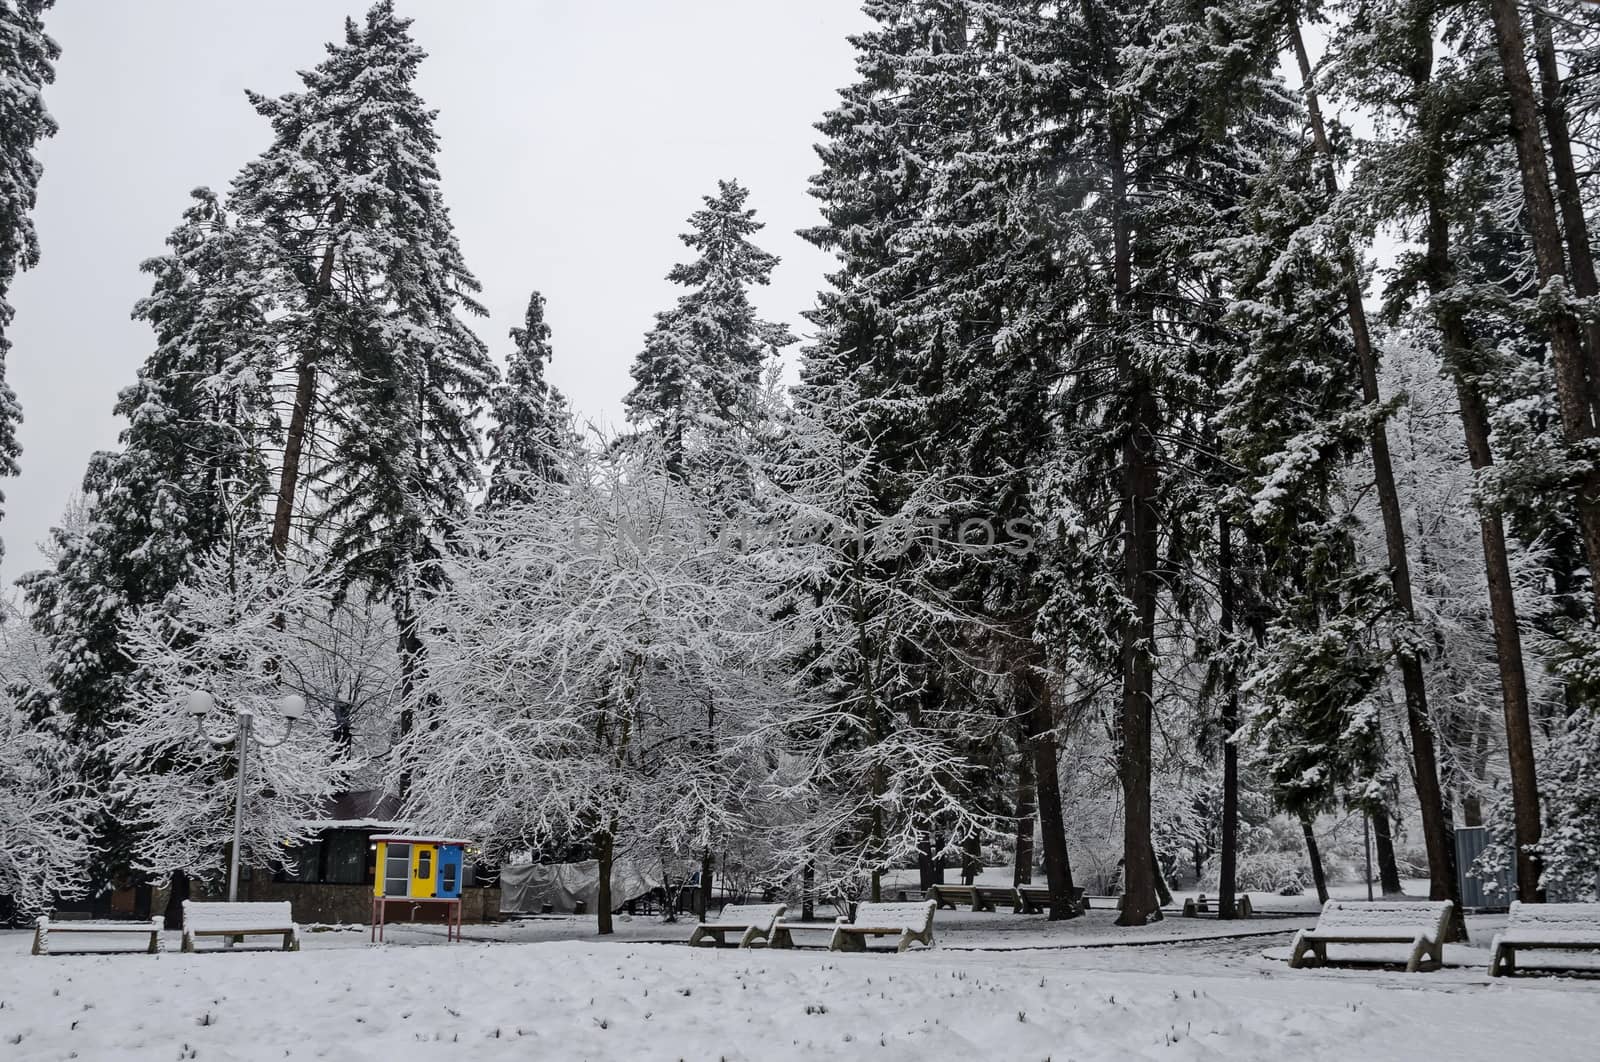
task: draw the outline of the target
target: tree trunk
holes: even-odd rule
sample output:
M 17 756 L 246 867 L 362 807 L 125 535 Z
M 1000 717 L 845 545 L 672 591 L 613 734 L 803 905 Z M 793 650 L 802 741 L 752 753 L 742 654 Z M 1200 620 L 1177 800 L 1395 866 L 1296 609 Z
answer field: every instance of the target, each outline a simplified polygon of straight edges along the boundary
M 292 529 L 295 500 L 298 488 L 305 441 L 316 394 L 316 364 L 320 352 L 318 339 L 314 337 L 301 352 L 296 364 L 296 387 L 285 443 L 271 539 L 273 554 L 281 559 L 285 556 Z M 336 262 L 335 244 L 330 240 L 321 261 L 310 301 L 314 308 L 333 293 L 333 274 Z M 334 196 L 330 225 L 337 226 L 344 217 L 343 196 Z
M 1155 398 L 1141 372 L 1134 385 L 1132 406 L 1136 420 L 1124 447 L 1124 540 L 1125 592 L 1134 613 L 1124 625 L 1121 650 L 1123 681 L 1119 762 L 1124 800 L 1125 901 L 1118 925 L 1141 925 L 1160 917 L 1151 844 L 1151 723 L 1154 663 L 1157 531 L 1155 509 L 1157 474 L 1154 455 L 1157 415 Z
M 599 935 L 611 935 L 614 931 L 612 913 L 612 897 L 611 880 L 614 846 L 614 835 L 608 830 L 598 832 L 595 838 L 595 848 L 598 867 L 597 923 Z
M 1519 624 L 1502 515 L 1498 508 L 1480 505 L 1480 533 L 1501 692 L 1517 840 L 1516 869 L 1520 893 L 1537 896 L 1541 862 L 1530 846 L 1537 845 L 1542 833 L 1529 701 Z M 1428 281 L 1435 298 L 1435 316 L 1443 340 L 1443 363 L 1454 380 L 1471 467 L 1480 474 L 1494 466 L 1488 407 L 1477 381 L 1481 374 L 1475 344 L 1456 305 L 1443 297 L 1455 283 L 1456 272 L 1451 252 L 1444 174 L 1435 162 L 1428 177 Z M 1463 797 L 1463 812 L 1469 826 L 1481 820 L 1481 812 Z
M 981 872 L 983 866 L 981 854 L 981 838 L 975 833 L 964 838 L 962 845 L 962 877 L 964 885 L 973 885 Z
M 1540 74 L 1541 106 L 1574 289 L 1582 297 L 1592 299 L 1600 292 L 1580 186 L 1573 155 L 1562 81 L 1549 18 L 1542 9 L 1535 6 L 1532 10 L 1537 63 Z M 1584 323 L 1585 354 L 1592 415 L 1600 425 L 1600 321 L 1590 320 Z
M 1374 845 L 1378 864 L 1381 892 L 1386 897 L 1405 895 L 1400 877 L 1393 839 L 1390 813 L 1387 807 L 1381 806 L 1373 809 L 1371 819 L 1374 837 Z
M 1066 842 L 1059 786 L 1055 724 L 1052 694 L 1046 676 L 1029 667 L 1017 675 L 1019 696 L 1023 699 L 1022 716 L 1032 754 L 1037 806 L 1043 849 L 1045 875 L 1049 893 L 1049 921 L 1069 919 L 1080 913 L 1072 900 L 1074 885 Z
M 399 629 L 397 647 L 400 673 L 401 709 L 399 723 L 399 731 L 402 738 L 411 733 L 415 724 L 415 706 L 414 695 L 424 656 L 424 645 L 418 633 L 418 618 L 412 609 L 408 591 L 404 597 L 396 603 L 395 612 Z M 407 796 L 411 779 L 408 771 L 402 771 L 397 782 L 398 795 L 402 801 Z
M 812 921 L 815 916 L 815 863 L 810 859 L 806 860 L 802 873 L 802 921 Z
M 1025 737 L 1018 756 L 1018 773 L 1015 806 L 1015 849 L 1013 883 L 1018 886 L 1032 883 L 1032 869 L 1034 850 L 1033 842 L 1035 825 L 1033 752 Z
M 1432 899 L 1453 899 L 1459 912 L 1460 897 L 1428 710 L 1422 664 L 1415 648 L 1403 636 L 1395 648 L 1405 697 L 1407 724 L 1412 746 L 1413 772 L 1429 863 Z M 1390 581 L 1398 610 L 1408 628 L 1414 625 L 1416 615 L 1403 522 L 1384 420 L 1374 420 L 1369 442 L 1374 471 L 1374 482 L 1382 516 Z M 1347 247 L 1344 260 L 1346 309 L 1356 352 L 1364 402 L 1377 408 L 1382 398 L 1354 252 Z M 1291 40 L 1303 82 L 1314 146 L 1324 161 L 1324 180 L 1330 193 L 1338 192 L 1333 155 L 1324 127 L 1312 72 L 1297 20 L 1291 24 Z
M 164 911 L 164 928 L 170 930 L 181 930 L 183 925 L 183 902 L 191 897 L 191 883 L 185 871 L 177 870 L 172 873 L 170 881 L 169 894 Z
M 934 875 L 934 844 L 931 834 L 924 833 L 918 847 L 918 862 L 919 886 L 925 893 L 935 884 Z
M 1543 288 L 1560 287 L 1568 278 L 1562 234 L 1559 228 L 1532 84 L 1525 62 L 1526 47 L 1516 0 L 1491 0 L 1490 4 L 1502 74 L 1509 101 L 1511 125 L 1519 166 L 1527 221 L 1532 242 L 1538 278 Z M 1588 369 L 1577 325 L 1569 313 L 1558 311 L 1549 315 L 1547 325 L 1565 441 L 1569 447 L 1578 448 L 1596 435 Z M 1583 475 L 1576 502 L 1590 572 L 1600 571 L 1600 468 L 1592 468 Z M 1600 609 L 1600 579 L 1591 579 L 1591 609 Z
M 708 921 L 710 908 L 714 902 L 714 886 L 715 856 L 711 849 L 707 848 L 702 855 L 699 893 L 698 900 L 698 915 L 701 922 Z
M 1328 902 L 1329 896 L 1326 879 L 1319 848 L 1314 831 L 1311 817 L 1301 813 L 1300 820 L 1319 903 L 1324 904 Z
M 1173 898 L 1159 860 L 1156 855 L 1153 839 L 1149 841 L 1149 859 L 1153 872 L 1152 876 L 1158 903 L 1162 907 L 1173 905 Z
M 1223 733 L 1223 796 L 1218 911 L 1220 921 L 1236 918 L 1238 815 L 1238 750 L 1232 736 L 1239 728 L 1237 681 L 1230 664 L 1225 664 L 1223 678 L 1225 693 L 1221 726 Z M 1219 570 L 1220 621 L 1226 651 L 1231 653 L 1235 616 L 1231 530 L 1228 517 L 1219 515 Z

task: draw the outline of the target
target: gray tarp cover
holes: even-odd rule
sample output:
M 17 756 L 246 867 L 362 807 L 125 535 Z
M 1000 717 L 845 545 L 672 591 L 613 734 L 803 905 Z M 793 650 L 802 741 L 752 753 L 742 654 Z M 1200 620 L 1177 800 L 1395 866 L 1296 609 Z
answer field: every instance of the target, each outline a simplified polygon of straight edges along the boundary
M 573 913 L 579 900 L 584 903 L 586 911 L 593 913 L 597 908 L 599 882 L 598 861 L 592 861 L 564 864 L 529 864 L 505 865 L 500 868 L 501 913 L 540 913 L 548 903 L 554 913 Z M 613 905 L 619 908 L 628 901 L 642 896 L 663 883 L 660 873 L 645 873 L 637 863 L 626 859 L 614 861 L 611 878 Z

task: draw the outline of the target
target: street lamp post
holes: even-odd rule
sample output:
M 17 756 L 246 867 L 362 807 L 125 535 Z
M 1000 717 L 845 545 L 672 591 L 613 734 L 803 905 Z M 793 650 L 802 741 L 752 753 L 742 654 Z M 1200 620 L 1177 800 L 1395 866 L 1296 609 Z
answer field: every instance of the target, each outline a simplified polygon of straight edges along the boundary
M 187 711 L 195 719 L 196 733 L 216 748 L 225 748 L 232 742 L 237 754 L 236 789 L 232 849 L 230 854 L 228 896 L 229 902 L 237 902 L 240 851 L 242 843 L 243 809 L 247 780 L 247 753 L 252 734 L 253 712 L 247 708 L 236 709 L 237 732 L 234 739 L 218 741 L 205 732 L 204 721 L 215 705 L 215 698 L 207 691 L 195 690 L 188 695 Z M 278 747 L 289 739 L 295 723 L 305 715 L 305 698 L 295 694 L 287 694 L 281 700 L 278 708 L 288 723 L 283 735 L 277 741 L 255 740 L 264 748 Z

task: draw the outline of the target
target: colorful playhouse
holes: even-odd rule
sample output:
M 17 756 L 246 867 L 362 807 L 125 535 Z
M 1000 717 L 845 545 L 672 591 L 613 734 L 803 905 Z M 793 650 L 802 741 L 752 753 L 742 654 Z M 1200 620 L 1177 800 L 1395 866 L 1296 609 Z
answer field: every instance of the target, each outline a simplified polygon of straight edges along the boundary
M 467 840 L 421 836 L 376 836 L 371 839 L 376 849 L 372 919 L 372 939 L 381 942 L 389 904 L 409 905 L 413 916 L 420 905 L 446 904 L 447 939 L 461 940 L 461 897 Z

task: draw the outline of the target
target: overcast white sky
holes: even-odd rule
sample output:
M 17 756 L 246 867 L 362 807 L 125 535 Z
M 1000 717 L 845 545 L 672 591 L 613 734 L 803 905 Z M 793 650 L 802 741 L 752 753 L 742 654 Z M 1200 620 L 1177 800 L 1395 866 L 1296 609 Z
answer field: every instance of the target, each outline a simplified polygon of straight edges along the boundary
M 742 179 L 768 228 L 761 243 L 784 259 L 771 287 L 756 294 L 762 313 L 805 333 L 799 314 L 813 303 L 829 260 L 793 234 L 817 219 L 805 182 L 816 169 L 813 124 L 853 76 L 848 34 L 866 26 L 857 0 L 399 0 L 429 58 L 418 82 L 423 97 L 439 110 L 444 188 L 469 265 L 481 280 L 490 315 L 477 329 L 500 358 L 534 287 L 547 295 L 556 351 L 551 378 L 588 418 L 619 423 L 631 360 L 654 315 L 676 296 L 663 275 L 687 253 L 675 237 L 719 177 Z M 128 315 L 149 284 L 138 262 L 159 253 L 193 186 L 225 188 L 235 171 L 268 143 L 268 129 L 244 99 L 244 88 L 275 94 L 300 87 L 294 73 L 321 61 L 323 43 L 341 36 L 343 16 L 365 11 L 365 0 L 66 0 L 47 15 L 48 29 L 64 50 L 47 102 L 62 130 L 40 150 L 46 168 L 36 215 L 44 260 L 14 284 L 9 377 L 24 407 L 22 476 L 5 482 L 3 582 L 43 563 L 36 548 L 79 485 L 90 452 L 114 445 L 120 425 L 110 408 L 149 350 L 151 332 Z

